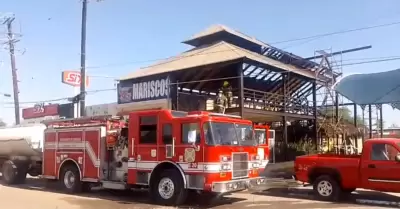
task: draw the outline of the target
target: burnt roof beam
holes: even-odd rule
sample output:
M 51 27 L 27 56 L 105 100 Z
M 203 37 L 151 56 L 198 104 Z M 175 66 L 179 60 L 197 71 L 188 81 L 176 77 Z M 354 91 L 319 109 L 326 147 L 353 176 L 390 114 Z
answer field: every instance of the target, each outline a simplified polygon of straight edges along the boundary
M 311 86 L 310 86 L 306 89 L 301 92 L 298 96 L 298 98 L 305 97 L 307 97 L 305 95 L 312 90 L 313 87 L 311 83 Z
M 305 98 L 306 96 L 306 98 L 312 94 L 312 91 L 307 91 L 309 92 L 306 91 L 304 95 Z M 320 90 L 323 86 L 324 85 L 319 85 L 316 89 L 316 91 Z
M 296 97 L 300 97 L 303 91 L 311 86 L 312 86 L 312 82 L 308 82 L 308 83 L 298 89 L 295 94 L 296 94 Z
M 199 80 L 203 80 L 200 78 L 204 78 L 203 77 L 206 79 L 210 77 L 209 76 L 205 76 L 205 78 L 204 76 L 207 72 L 209 75 L 218 70 L 212 69 L 210 70 L 199 70 L 202 71 L 198 73 L 193 76 L 191 80 L 195 81 Z M 205 82 L 200 82 L 196 83 L 193 83 L 188 85 L 193 92 L 193 89 L 199 89 L 198 86 L 202 83 L 207 83 Z M 212 72 L 209 72 L 210 71 Z
M 256 76 L 257 81 L 258 80 L 262 80 L 262 78 L 264 78 L 267 73 L 268 75 L 269 70 L 265 69 L 260 73 L 260 74 Z

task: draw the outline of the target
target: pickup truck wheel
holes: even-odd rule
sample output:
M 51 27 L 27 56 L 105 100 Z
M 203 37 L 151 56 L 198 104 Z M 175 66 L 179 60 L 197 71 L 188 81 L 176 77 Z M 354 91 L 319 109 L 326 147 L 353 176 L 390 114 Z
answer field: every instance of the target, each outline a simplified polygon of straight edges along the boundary
M 314 181 L 313 188 L 314 192 L 317 196 L 319 199 L 328 201 L 334 201 L 338 200 L 341 190 L 339 185 L 337 181 L 331 177 L 327 175 L 324 175 L 319 177 Z

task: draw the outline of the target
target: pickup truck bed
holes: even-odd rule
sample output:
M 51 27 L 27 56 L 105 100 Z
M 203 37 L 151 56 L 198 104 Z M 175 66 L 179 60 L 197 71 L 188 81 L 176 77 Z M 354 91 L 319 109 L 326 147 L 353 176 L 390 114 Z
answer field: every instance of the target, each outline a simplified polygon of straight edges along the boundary
M 301 156 L 296 158 L 295 165 L 296 179 L 302 182 L 306 182 L 311 184 L 315 181 L 317 177 L 323 174 L 327 174 L 340 178 L 341 186 L 348 189 L 359 188 L 359 175 L 360 155 L 344 155 L 322 154 L 317 154 L 319 155 Z M 346 173 L 346 178 L 341 178 L 341 174 Z

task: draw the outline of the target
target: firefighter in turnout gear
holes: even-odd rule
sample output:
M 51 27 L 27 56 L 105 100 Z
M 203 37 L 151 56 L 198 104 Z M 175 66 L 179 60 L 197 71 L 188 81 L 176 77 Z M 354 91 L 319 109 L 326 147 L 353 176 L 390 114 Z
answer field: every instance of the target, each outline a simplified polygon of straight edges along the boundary
M 229 83 L 228 81 L 224 81 L 222 88 L 221 87 L 218 93 L 216 102 L 217 110 L 220 113 L 224 113 L 226 108 L 228 108 L 232 106 L 232 102 L 233 98 L 232 88 Z
M 224 81 L 223 85 L 221 89 L 223 93 L 223 94 L 225 97 L 225 105 L 226 103 L 228 108 L 232 107 L 233 97 L 232 88 L 229 82 L 228 81 Z

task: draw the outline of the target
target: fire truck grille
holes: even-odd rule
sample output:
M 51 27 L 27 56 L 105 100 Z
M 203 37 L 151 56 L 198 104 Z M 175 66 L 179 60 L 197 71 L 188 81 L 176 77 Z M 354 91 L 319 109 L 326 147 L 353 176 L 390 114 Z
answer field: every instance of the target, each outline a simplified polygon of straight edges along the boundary
M 248 153 L 233 153 L 232 156 L 233 161 L 232 170 L 232 178 L 237 178 L 248 177 Z

